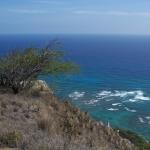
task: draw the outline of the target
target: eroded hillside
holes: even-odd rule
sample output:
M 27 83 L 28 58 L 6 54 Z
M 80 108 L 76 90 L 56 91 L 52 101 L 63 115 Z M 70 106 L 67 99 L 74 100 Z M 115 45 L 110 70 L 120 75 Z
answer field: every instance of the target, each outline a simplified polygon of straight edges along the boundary
M 6 92 L 1 92 L 0 97 L 0 148 L 13 148 L 21 150 L 136 150 L 136 148 L 127 140 L 120 137 L 117 132 L 110 128 L 105 126 L 102 122 L 97 122 L 90 118 L 87 113 L 81 111 L 73 106 L 67 102 L 63 102 L 59 101 L 45 85 L 39 85 L 39 82 L 32 90 L 16 95 Z

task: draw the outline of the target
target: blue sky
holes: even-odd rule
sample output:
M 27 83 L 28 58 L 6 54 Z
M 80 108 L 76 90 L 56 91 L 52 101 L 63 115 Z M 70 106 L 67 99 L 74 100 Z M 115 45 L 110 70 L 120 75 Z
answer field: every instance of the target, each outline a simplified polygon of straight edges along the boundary
M 47 33 L 45 34 L 54 33 L 66 33 L 70 34 L 74 33 L 85 34 L 143 34 L 150 35 L 150 0 L 23 0 L 0 0 L 0 34 L 11 33 Z

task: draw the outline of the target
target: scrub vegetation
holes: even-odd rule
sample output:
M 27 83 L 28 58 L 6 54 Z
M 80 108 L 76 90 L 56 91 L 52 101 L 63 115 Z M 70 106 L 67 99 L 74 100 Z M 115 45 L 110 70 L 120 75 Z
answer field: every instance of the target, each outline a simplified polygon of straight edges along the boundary
M 32 81 L 36 79 L 40 75 L 46 74 L 49 75 L 55 75 L 61 73 L 73 73 L 73 72 L 78 70 L 78 66 L 70 62 L 66 61 L 64 61 L 64 54 L 62 51 L 54 50 L 48 47 L 44 48 L 40 48 L 42 49 L 36 48 L 29 48 L 17 50 L 10 51 L 7 55 L 3 56 L 3 54 L 0 58 L 0 87 L 10 89 L 16 94 L 32 85 Z

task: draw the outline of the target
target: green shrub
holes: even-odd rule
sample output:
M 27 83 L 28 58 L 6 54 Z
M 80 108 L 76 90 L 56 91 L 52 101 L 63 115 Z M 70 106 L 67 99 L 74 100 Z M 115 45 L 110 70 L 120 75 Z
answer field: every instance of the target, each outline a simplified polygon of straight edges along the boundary
M 15 94 L 19 93 L 22 90 L 31 86 L 32 81 L 38 77 L 39 75 L 50 74 L 68 73 L 72 73 L 78 69 L 77 65 L 73 64 L 74 63 L 64 61 L 63 52 L 55 50 L 51 50 L 51 49 L 47 47 L 45 48 L 40 49 L 34 48 L 29 48 L 13 51 L 11 51 L 8 55 L 4 56 L 0 56 L 0 87 L 10 89 L 12 89 Z
M 129 140 L 136 146 L 141 150 L 150 150 L 150 145 L 143 137 L 138 135 L 135 133 L 128 130 L 119 129 L 115 129 L 115 130 L 119 130 L 119 134 L 120 136 Z

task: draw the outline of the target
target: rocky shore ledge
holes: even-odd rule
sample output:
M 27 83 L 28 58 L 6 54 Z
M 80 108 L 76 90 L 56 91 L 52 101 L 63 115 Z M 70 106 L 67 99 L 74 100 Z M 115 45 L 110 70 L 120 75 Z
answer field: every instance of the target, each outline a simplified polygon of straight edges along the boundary
M 35 82 L 34 86 L 29 90 L 25 92 L 15 95 L 4 91 L 0 93 L 0 149 L 7 150 L 137 150 L 137 148 L 128 140 L 124 138 L 120 137 L 119 133 L 110 127 L 105 126 L 102 122 L 97 122 L 89 116 L 86 112 L 82 112 L 67 102 L 63 102 L 56 98 L 53 93 L 50 89 L 45 82 L 40 80 Z

